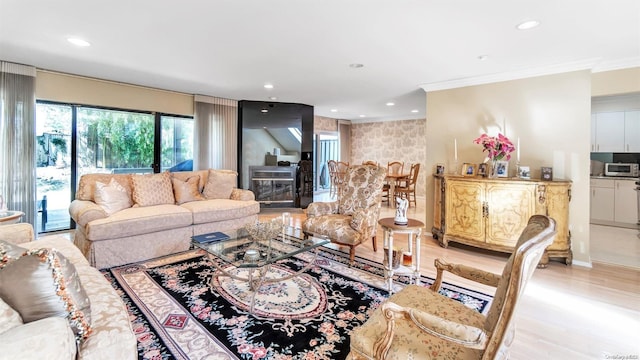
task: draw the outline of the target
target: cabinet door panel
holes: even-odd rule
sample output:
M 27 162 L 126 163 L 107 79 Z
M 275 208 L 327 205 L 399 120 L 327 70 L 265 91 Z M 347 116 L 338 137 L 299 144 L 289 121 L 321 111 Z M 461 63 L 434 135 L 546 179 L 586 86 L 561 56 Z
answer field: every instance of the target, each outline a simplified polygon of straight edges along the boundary
M 449 235 L 477 239 L 484 239 L 483 197 L 483 184 L 470 182 L 456 181 L 452 180 L 447 183 L 446 190 L 446 233 Z
M 487 184 L 486 195 L 486 199 L 488 206 L 488 218 L 486 234 L 486 242 L 496 244 L 514 247 L 522 231 L 526 226 L 530 217 L 535 211 L 534 192 L 535 186 L 527 184 L 514 184 L 510 185 L 500 184 Z
M 638 213 L 638 197 L 635 189 L 636 187 L 634 180 L 616 180 L 615 183 L 614 220 L 616 222 L 632 224 L 636 224 L 638 220 L 637 211 Z
M 568 187 L 565 185 L 544 185 L 546 190 L 545 195 L 546 216 L 547 215 L 556 221 L 556 227 L 557 235 L 552 245 L 547 248 L 549 250 L 570 250 L 569 233 L 568 225 L 569 221 L 568 217 L 569 211 L 569 200 Z
M 597 152 L 624 152 L 624 122 L 625 112 L 607 112 L 605 113 L 596 113 L 596 132 Z
M 614 221 L 614 206 L 615 192 L 614 188 L 593 187 L 591 190 L 591 201 L 590 214 L 591 220 Z
M 625 114 L 625 152 L 640 152 L 640 111 L 626 111 Z

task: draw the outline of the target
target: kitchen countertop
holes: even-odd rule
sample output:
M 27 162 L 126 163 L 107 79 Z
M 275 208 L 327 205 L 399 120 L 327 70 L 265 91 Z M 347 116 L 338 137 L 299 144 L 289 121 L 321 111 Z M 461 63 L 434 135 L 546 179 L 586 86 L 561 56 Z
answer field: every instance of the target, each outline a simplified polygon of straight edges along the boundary
M 639 181 L 640 179 L 640 178 L 635 177 L 631 177 L 613 176 L 604 176 L 600 175 L 600 176 L 595 175 L 591 175 L 590 178 L 593 179 L 603 179 L 618 180 L 622 180 Z

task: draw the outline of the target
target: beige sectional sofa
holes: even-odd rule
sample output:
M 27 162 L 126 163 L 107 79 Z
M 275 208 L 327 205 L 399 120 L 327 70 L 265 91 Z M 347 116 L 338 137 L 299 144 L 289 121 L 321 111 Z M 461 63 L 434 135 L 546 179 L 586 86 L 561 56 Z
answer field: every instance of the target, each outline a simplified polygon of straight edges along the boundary
M 210 169 L 206 170 L 142 175 L 120 174 L 88 174 L 81 177 L 75 199 L 71 204 L 69 211 L 72 218 L 76 223 L 75 243 L 93 266 L 101 269 L 154 258 L 188 249 L 192 236 L 212 232 L 234 230 L 257 220 L 260 207 L 252 191 L 235 188 L 238 174 L 234 171 Z M 112 193 L 117 197 L 125 192 L 124 205 L 112 201 Z
M 34 233 L 31 224 L 20 223 L 0 226 L 0 243 L 4 241 L 19 246 L 22 250 L 5 258 L 3 254 L 6 245 L 0 245 L 0 256 L 4 261 L 5 269 L 0 268 L 0 275 L 4 271 L 13 271 L 10 266 L 18 267 L 23 265 L 11 265 L 9 257 L 17 259 L 25 249 L 54 249 L 61 254 L 74 266 L 76 274 L 89 302 L 90 328 L 89 334 L 81 343 L 77 343 L 68 319 L 60 316 L 47 315 L 35 321 L 25 321 L 18 311 L 7 304 L 10 300 L 0 298 L 0 359 L 64 359 L 71 360 L 128 359 L 133 360 L 138 358 L 136 337 L 129 322 L 129 315 L 121 298 L 103 275 L 96 269 L 91 266 L 77 248 L 67 239 L 61 236 L 54 236 L 34 241 Z M 30 287 L 44 293 L 46 289 L 55 286 L 51 277 L 37 277 L 32 267 L 22 270 L 23 276 L 6 278 L 5 276 L 0 277 L 0 285 L 11 286 L 21 292 Z M 43 296 L 40 300 L 38 296 L 29 297 L 34 303 L 28 305 L 21 301 L 22 311 L 33 311 L 36 306 L 46 307 L 53 300 Z M 37 311 L 46 312 L 38 307 Z M 57 301 L 62 301 L 62 295 Z

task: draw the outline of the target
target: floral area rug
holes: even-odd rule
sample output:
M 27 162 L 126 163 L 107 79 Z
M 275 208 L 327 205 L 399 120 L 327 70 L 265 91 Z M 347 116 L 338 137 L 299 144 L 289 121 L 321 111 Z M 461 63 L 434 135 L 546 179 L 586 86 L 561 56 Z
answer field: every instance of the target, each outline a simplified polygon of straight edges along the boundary
M 251 312 L 252 292 L 245 283 L 225 277 L 214 277 L 214 262 L 221 261 L 200 250 L 193 250 L 150 261 L 110 269 L 103 272 L 123 299 L 129 311 L 133 328 L 138 340 L 139 359 L 344 359 L 349 351 L 349 334 L 352 329 L 362 324 L 368 317 L 388 296 L 383 278 L 383 265 L 359 257 L 353 267 L 348 267 L 348 255 L 336 250 L 322 248 L 317 259 L 309 252 L 276 263 L 267 276 L 281 277 L 301 269 L 311 260 L 315 263 L 300 276 L 263 286 L 255 297 Z M 481 312 L 487 311 L 492 297 L 445 283 L 440 293 L 456 299 Z M 401 276 L 394 279 L 398 291 L 408 279 Z M 421 284 L 430 285 L 433 280 L 423 276 Z

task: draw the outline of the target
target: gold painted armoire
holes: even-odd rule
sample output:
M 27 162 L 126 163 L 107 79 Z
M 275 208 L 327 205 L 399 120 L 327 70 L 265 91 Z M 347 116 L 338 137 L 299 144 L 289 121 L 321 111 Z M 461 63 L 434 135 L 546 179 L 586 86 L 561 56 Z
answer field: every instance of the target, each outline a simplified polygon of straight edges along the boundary
M 540 262 L 539 267 L 546 267 L 550 258 L 564 258 L 567 265 L 572 263 L 571 236 L 568 226 L 569 216 L 569 203 L 571 196 L 571 182 L 562 180 L 547 181 L 512 178 L 494 178 L 466 177 L 454 175 L 435 175 L 434 220 L 432 231 L 433 237 L 439 241 L 440 245 L 446 248 L 451 241 L 489 250 L 511 253 L 530 216 L 536 214 L 548 215 L 556 221 L 557 235 L 552 245 L 547 248 Z

